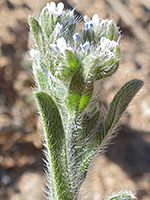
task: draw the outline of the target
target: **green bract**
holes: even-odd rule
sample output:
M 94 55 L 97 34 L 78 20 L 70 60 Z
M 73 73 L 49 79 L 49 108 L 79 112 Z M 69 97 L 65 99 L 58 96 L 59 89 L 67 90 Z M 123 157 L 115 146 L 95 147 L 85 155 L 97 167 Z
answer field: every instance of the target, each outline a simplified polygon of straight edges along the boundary
M 47 171 L 46 169 L 48 191 L 46 196 L 48 200 L 74 200 L 78 199 L 79 191 L 80 187 L 86 176 L 88 166 L 95 153 L 101 152 L 111 138 L 117 123 L 119 119 L 130 102 L 135 95 L 143 85 L 143 81 L 135 79 L 125 84 L 117 93 L 111 103 L 107 113 L 103 114 L 101 107 L 104 103 L 99 99 L 94 98 L 93 93 L 94 85 L 95 81 L 100 80 L 112 75 L 118 68 L 120 57 L 119 43 L 120 35 L 118 28 L 111 19 L 102 20 L 96 13 L 91 20 L 88 16 L 84 16 L 84 22 L 82 30 L 77 33 L 79 22 L 78 17 L 74 15 L 74 11 L 64 11 L 64 6 L 61 2 L 56 6 L 55 2 L 50 2 L 42 11 L 38 19 L 31 16 L 29 18 L 30 29 L 34 40 L 34 46 L 30 53 L 33 63 L 33 73 L 37 86 L 35 94 L 35 98 L 37 102 L 43 123 L 45 138 L 45 145 L 47 149 Z

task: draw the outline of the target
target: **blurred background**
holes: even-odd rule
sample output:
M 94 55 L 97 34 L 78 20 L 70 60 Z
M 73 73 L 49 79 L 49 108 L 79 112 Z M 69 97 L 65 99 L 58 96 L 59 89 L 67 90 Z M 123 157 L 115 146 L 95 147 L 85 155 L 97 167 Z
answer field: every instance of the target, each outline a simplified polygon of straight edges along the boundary
M 132 102 L 122 118 L 119 133 L 113 144 L 105 155 L 95 158 L 90 168 L 86 183 L 83 187 L 89 191 L 89 196 L 85 200 L 101 200 L 107 195 L 114 191 L 118 191 L 122 189 L 128 189 L 134 192 L 140 200 L 150 200 L 150 0 L 68 0 L 64 0 L 65 8 L 72 8 L 76 7 L 79 15 L 84 16 L 85 14 L 92 18 L 93 13 L 98 13 L 101 18 L 113 18 L 120 28 L 122 32 L 121 47 L 121 58 L 120 67 L 116 73 L 101 84 L 101 93 L 99 94 L 108 104 L 112 99 L 114 95 L 124 83 L 131 79 L 138 78 L 144 80 L 145 85 Z M 29 55 L 29 50 L 32 46 L 32 40 L 30 37 L 28 23 L 28 14 L 38 16 L 41 9 L 49 1 L 43 0 L 0 0 L 0 200 L 44 200 L 43 194 L 44 182 L 42 166 L 42 133 L 37 110 L 35 103 L 33 99 L 32 91 L 35 86 L 31 70 L 31 61 Z M 96 84 L 95 92 L 99 86 L 99 83 Z

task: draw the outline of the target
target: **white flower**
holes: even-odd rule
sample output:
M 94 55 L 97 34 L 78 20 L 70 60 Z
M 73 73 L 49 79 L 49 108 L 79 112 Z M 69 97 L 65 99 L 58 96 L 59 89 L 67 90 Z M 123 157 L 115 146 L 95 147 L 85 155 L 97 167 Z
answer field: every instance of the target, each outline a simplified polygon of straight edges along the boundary
M 108 38 L 104 37 L 103 36 L 100 40 L 100 46 L 102 51 L 113 51 L 117 44 L 117 42 L 109 40 Z
M 91 22 L 91 19 L 86 15 L 82 18 L 84 18 L 85 23 L 87 23 Z
M 101 20 L 98 14 L 94 14 L 92 18 L 92 21 L 95 26 L 99 26 Z
M 78 44 L 82 41 L 81 40 L 79 33 L 75 33 L 73 36 L 74 41 L 77 45 Z
M 94 14 L 92 18 L 92 20 L 86 15 L 84 16 L 85 26 L 86 30 L 92 30 L 95 25 L 96 27 L 99 26 L 100 20 L 101 20 L 98 15 L 99 14 Z
M 88 30 L 92 30 L 93 26 L 94 25 L 90 22 L 91 23 L 85 23 L 85 29 Z
M 71 47 L 67 47 L 67 45 L 65 40 L 63 37 L 59 38 L 58 38 L 56 42 L 56 44 L 52 44 L 54 43 L 50 44 L 50 46 L 54 51 L 59 52 L 63 54 L 65 53 L 65 49 L 66 50 L 72 51 L 73 49 Z
M 51 45 L 50 43 L 50 47 L 56 52 L 60 52 L 60 50 L 57 45 L 52 43 Z
M 62 26 L 61 24 L 57 22 L 56 27 L 55 25 L 54 33 L 57 35 L 61 33 L 63 28 L 63 24 Z
M 93 23 L 87 15 L 84 16 L 85 25 L 85 29 L 88 30 L 92 30 L 93 26 Z
M 64 52 L 67 48 L 66 42 L 64 38 L 62 37 L 60 38 L 58 38 L 57 41 L 57 45 L 60 50 L 61 53 L 65 53 Z
M 80 45 L 81 48 L 84 53 L 86 53 L 90 47 L 90 43 L 88 42 L 86 42 L 82 45 Z
M 57 4 L 57 7 L 55 2 L 50 2 L 52 3 L 47 3 L 47 7 L 50 14 L 55 16 L 56 17 L 61 15 L 63 11 L 64 7 L 64 4 L 61 2 Z

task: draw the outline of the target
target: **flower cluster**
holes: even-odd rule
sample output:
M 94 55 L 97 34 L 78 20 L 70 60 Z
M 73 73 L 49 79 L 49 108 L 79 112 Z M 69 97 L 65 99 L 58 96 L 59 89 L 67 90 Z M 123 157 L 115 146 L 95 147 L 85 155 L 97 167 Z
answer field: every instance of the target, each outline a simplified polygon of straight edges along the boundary
M 43 63 L 50 69 L 54 69 L 51 71 L 55 71 L 55 75 L 57 74 L 59 78 L 66 79 L 67 81 L 67 76 L 63 77 L 64 75 L 63 71 L 70 70 L 70 64 L 77 60 L 79 61 L 78 64 L 83 65 L 83 69 L 86 62 L 88 58 L 94 60 L 90 62 L 89 68 L 94 67 L 95 63 L 98 69 L 96 73 L 101 73 L 100 78 L 102 74 L 105 76 L 109 76 L 117 69 L 119 58 L 120 58 L 118 45 L 120 36 L 118 29 L 112 20 L 104 20 L 99 17 L 98 14 L 94 14 L 91 20 L 86 14 L 83 18 L 84 22 L 83 30 L 76 32 L 79 21 L 78 22 L 78 17 L 74 15 L 74 11 L 69 10 L 65 11 L 64 8 L 64 4 L 61 2 L 57 4 L 53 2 L 47 4 L 47 5 L 43 10 L 39 20 L 40 31 L 39 32 L 39 39 L 36 33 L 36 43 L 40 50 L 40 52 L 46 56 L 52 54 L 51 60 L 47 63 Z M 37 27 L 32 26 L 31 29 L 35 29 L 31 32 L 37 32 Z M 72 75 L 68 73 L 71 78 L 75 72 L 73 69 Z M 42 49 L 40 42 L 44 44 Z M 76 70 L 77 70 L 79 66 L 76 66 Z M 71 52 L 69 54 L 65 52 Z

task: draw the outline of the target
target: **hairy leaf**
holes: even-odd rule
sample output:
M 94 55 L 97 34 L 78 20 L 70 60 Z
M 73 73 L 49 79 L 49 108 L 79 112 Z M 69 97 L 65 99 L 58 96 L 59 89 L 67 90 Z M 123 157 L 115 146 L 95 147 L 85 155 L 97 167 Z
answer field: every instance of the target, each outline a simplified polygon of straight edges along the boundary
M 65 136 L 63 127 L 59 111 L 55 103 L 51 97 L 46 93 L 42 92 L 36 92 L 35 94 L 37 102 L 38 103 L 42 118 L 44 126 L 46 136 L 47 140 L 47 143 L 49 151 L 51 163 L 51 172 L 53 176 L 54 180 L 54 187 L 52 191 L 53 193 L 52 195 L 54 199 L 65 200 L 63 199 L 68 200 L 72 199 L 72 195 L 68 172 L 67 167 L 66 155 L 62 155 L 66 152 L 64 149 L 65 148 L 64 144 Z
M 72 52 L 68 50 L 65 51 L 65 52 L 67 60 L 68 63 L 70 67 L 73 71 L 74 73 L 76 71 L 79 66 L 79 61 L 76 55 Z
M 29 17 L 29 23 L 32 34 L 33 34 L 35 43 L 41 52 L 45 51 L 44 50 L 44 39 L 41 28 L 38 22 L 34 17 L 30 16 Z
M 95 153 L 99 151 L 102 152 L 108 145 L 108 143 L 112 137 L 113 132 L 116 125 L 123 113 L 133 98 L 143 85 L 144 84 L 142 80 L 136 79 L 134 79 L 125 84 L 119 91 L 115 96 L 110 105 L 110 107 L 108 113 L 104 122 L 103 121 L 102 129 L 99 131 L 98 129 L 98 133 L 99 137 L 97 137 L 97 142 L 98 143 L 94 144 L 93 149 L 91 149 L 91 152 L 88 152 L 84 159 L 84 161 L 82 162 L 80 170 L 82 175 L 86 170 L 89 164 Z
M 115 96 L 110 105 L 110 107 L 107 116 L 103 125 L 102 135 L 105 135 L 109 132 L 107 131 L 111 131 L 119 120 L 123 113 L 127 107 L 128 105 L 136 94 L 141 88 L 143 85 L 144 84 L 142 80 L 136 79 L 134 79 L 125 84 L 118 92 Z
M 50 39 L 50 37 L 52 33 L 52 32 L 54 29 L 54 23 L 53 16 L 50 15 L 47 8 L 43 9 L 43 10 L 40 16 L 40 20 L 42 29 L 44 36 L 48 39 Z

